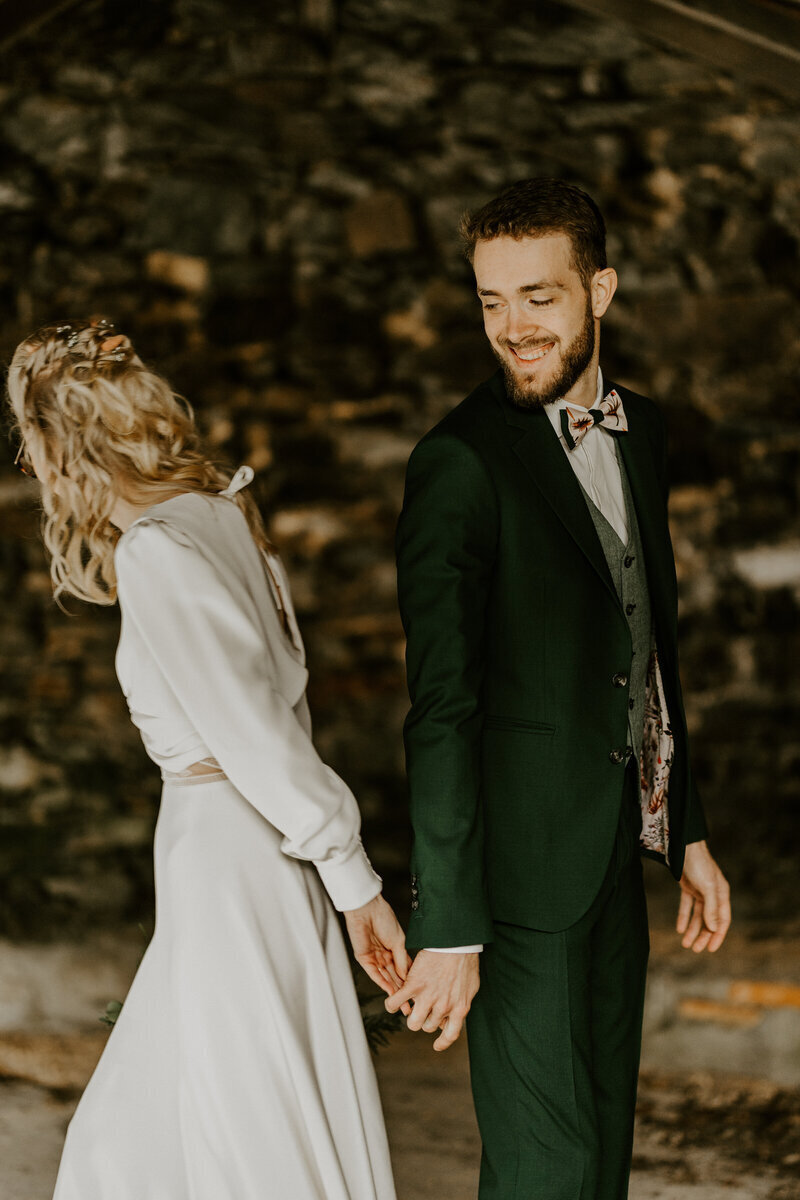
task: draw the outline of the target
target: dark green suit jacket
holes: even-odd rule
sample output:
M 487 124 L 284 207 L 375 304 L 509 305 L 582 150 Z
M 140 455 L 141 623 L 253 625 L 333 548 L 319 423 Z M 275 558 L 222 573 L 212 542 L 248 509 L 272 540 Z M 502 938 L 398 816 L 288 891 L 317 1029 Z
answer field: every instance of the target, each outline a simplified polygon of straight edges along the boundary
M 451 946 L 491 941 L 493 920 L 549 931 L 567 928 L 586 911 L 600 888 L 616 833 L 625 768 L 615 753 L 627 743 L 628 693 L 612 681 L 630 668 L 632 647 L 628 625 L 580 486 L 544 410 L 520 410 L 507 399 L 500 371 L 447 415 L 414 449 L 408 465 L 404 503 L 397 530 L 398 594 L 407 641 L 407 668 L 411 707 L 404 730 L 413 829 L 412 910 L 408 941 L 411 946 Z M 691 776 L 677 654 L 677 586 L 667 516 L 664 426 L 653 402 L 614 384 L 622 398 L 630 429 L 618 439 L 633 494 L 644 549 L 658 653 L 676 747 L 669 786 L 670 870 L 680 878 L 686 843 L 707 836 L 703 813 Z

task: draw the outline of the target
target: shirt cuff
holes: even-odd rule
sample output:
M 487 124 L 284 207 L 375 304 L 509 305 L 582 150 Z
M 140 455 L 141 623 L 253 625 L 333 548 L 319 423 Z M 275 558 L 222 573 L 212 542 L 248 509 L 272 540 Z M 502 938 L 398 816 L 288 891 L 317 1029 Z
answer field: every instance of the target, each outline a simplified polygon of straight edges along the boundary
M 425 949 L 435 953 L 454 954 L 481 953 L 484 947 L 482 943 L 457 947 L 426 947 Z
M 341 858 L 331 861 L 315 861 L 315 866 L 326 889 L 336 909 L 341 912 L 356 909 L 366 904 L 382 891 L 382 879 L 373 869 L 362 843 L 358 840 L 347 858 Z

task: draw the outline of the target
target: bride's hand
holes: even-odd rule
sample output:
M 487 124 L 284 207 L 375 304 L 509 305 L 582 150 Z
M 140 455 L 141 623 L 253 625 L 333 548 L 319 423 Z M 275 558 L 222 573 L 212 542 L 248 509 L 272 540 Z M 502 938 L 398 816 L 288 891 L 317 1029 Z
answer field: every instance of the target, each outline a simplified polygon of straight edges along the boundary
M 347 929 L 356 959 L 371 979 L 389 995 L 393 995 L 404 983 L 411 965 L 411 959 L 405 947 L 405 935 L 392 909 L 382 895 L 378 895 L 359 908 L 344 912 Z

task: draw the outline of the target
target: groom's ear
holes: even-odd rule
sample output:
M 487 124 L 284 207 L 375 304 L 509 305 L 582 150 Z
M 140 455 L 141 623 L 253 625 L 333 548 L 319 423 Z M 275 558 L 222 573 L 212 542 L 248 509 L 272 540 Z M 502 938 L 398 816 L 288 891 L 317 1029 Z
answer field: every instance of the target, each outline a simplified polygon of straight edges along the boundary
M 618 279 L 616 271 L 611 266 L 595 272 L 590 284 L 590 296 L 593 316 L 597 319 L 601 318 L 607 310 L 617 289 Z

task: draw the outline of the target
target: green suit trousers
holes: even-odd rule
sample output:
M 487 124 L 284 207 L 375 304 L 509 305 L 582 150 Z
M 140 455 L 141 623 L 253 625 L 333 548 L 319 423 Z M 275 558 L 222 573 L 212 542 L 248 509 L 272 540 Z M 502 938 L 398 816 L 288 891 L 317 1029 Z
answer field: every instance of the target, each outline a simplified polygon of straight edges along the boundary
M 562 932 L 547 932 L 496 922 L 493 939 L 481 954 L 481 985 L 467 1020 L 472 1086 L 483 1146 L 479 1200 L 625 1200 L 628 1194 L 649 936 L 638 838 L 641 826 L 635 761 L 626 767 L 620 818 L 610 861 L 600 890 L 587 912 L 573 925 Z

